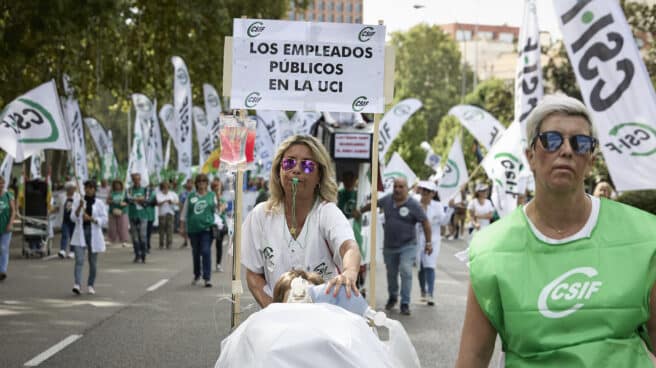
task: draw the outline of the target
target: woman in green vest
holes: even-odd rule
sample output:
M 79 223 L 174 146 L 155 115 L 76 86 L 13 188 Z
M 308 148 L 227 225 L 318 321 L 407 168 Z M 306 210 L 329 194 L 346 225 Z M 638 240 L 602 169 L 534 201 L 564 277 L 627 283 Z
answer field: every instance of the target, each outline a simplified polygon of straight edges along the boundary
M 14 198 L 11 192 L 7 192 L 5 189 L 5 178 L 0 175 L 0 282 L 7 278 L 7 270 L 9 258 L 9 253 L 12 234 L 12 228 L 15 215 L 16 212 Z
M 583 181 L 592 168 L 598 143 L 595 128 L 588 112 L 580 101 L 563 95 L 545 96 L 527 118 L 526 131 L 528 146 L 525 152 L 535 179 L 535 198 L 475 235 L 470 248 L 470 287 L 457 367 L 487 367 L 494 349 L 496 334 L 500 336 L 506 367 L 654 367 L 653 344 L 656 333 L 656 216 L 622 204 L 586 194 Z
M 193 269 L 194 277 L 191 285 L 195 285 L 199 282 L 201 275 L 201 270 L 205 287 L 212 287 L 210 279 L 212 268 L 211 254 L 212 234 L 211 228 L 214 223 L 214 214 L 217 203 L 217 200 L 214 192 L 208 190 L 208 177 L 204 174 L 199 174 L 195 179 L 195 183 L 196 191 L 189 194 L 183 208 L 181 218 L 181 232 L 188 234 L 192 249 Z

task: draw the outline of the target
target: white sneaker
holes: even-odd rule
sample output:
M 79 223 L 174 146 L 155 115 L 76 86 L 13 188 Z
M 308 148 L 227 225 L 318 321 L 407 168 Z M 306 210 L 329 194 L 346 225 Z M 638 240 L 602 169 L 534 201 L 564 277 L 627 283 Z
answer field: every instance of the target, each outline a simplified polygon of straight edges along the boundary
M 75 284 L 72 290 L 74 294 L 79 295 L 80 295 L 80 285 L 76 284 Z
M 219 264 L 217 264 L 216 267 L 216 271 L 219 272 L 224 272 L 224 271 L 221 265 Z
M 60 250 L 58 253 L 59 258 L 63 259 L 66 258 L 66 251 L 64 250 Z
M 88 294 L 93 295 L 95 295 L 96 292 L 93 286 L 88 286 Z
M 427 301 L 427 305 L 430 306 L 434 306 L 434 300 L 432 295 L 428 295 L 426 299 Z
M 71 252 L 68 253 L 68 258 L 73 259 L 75 258 L 75 253 L 71 251 Z

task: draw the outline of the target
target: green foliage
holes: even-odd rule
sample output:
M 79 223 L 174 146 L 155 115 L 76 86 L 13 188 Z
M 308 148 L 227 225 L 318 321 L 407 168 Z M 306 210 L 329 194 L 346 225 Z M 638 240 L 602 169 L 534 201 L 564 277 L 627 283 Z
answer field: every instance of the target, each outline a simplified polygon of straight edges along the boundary
M 461 56 L 456 43 L 438 27 L 420 23 L 405 32 L 396 32 L 392 34 L 390 43 L 396 48 L 395 102 L 407 98 L 418 98 L 424 106 L 408 120 L 388 151 L 388 159 L 394 151 L 398 152 L 419 177 L 424 178 L 431 174 L 432 170 L 424 164 L 425 152 L 419 147 L 422 141 L 431 141 L 438 131 L 440 119 L 447 114 L 448 110 L 459 101 L 462 73 Z M 471 70 L 466 69 L 467 79 L 471 81 Z
M 618 201 L 632 206 L 638 208 L 656 215 L 656 190 L 647 190 L 643 191 L 634 191 L 626 192 L 621 195 L 617 199 Z

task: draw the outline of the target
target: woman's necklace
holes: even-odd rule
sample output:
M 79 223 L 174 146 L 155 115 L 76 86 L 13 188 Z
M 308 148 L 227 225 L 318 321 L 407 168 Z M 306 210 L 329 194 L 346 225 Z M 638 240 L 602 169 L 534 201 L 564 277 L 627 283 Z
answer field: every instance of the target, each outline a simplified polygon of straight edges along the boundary
M 565 233 L 567 233 L 569 229 L 565 228 L 558 228 L 550 224 L 536 211 L 536 213 L 538 216 L 539 221 L 545 226 L 551 230 L 554 231 L 560 236 Z M 573 224 L 578 230 L 580 221 L 576 221 L 571 223 L 567 225 L 570 229 L 574 227 Z M 587 204 L 590 200 L 586 197 L 587 201 L 585 202 L 585 206 L 587 206 Z
M 292 178 L 292 198 L 291 221 L 292 223 L 290 228 L 290 232 L 293 238 L 296 238 L 296 227 L 297 223 L 296 218 L 296 195 L 297 191 L 298 179 L 296 178 Z

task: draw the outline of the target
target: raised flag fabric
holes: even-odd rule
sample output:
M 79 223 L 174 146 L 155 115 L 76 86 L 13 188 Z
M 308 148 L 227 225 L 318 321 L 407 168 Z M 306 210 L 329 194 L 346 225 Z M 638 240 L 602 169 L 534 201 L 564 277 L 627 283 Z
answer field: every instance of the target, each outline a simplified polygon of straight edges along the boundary
M 273 141 L 265 124 L 262 119 L 257 119 L 256 127 L 255 150 L 256 160 L 261 164 L 263 176 L 267 179 L 270 177 L 270 173 L 275 152 L 275 147 Z
M 472 105 L 457 105 L 449 110 L 449 114 L 457 117 L 460 122 L 480 144 L 484 146 L 488 150 L 492 147 L 494 143 L 505 130 L 504 126 L 494 117 L 482 108 Z
M 200 107 L 194 105 L 193 110 L 193 118 L 196 130 L 197 139 L 199 150 L 199 166 L 202 166 L 213 151 L 213 146 L 211 134 L 211 129 L 204 110 Z
M 384 192 L 391 192 L 393 188 L 393 181 L 397 176 L 406 179 L 409 188 L 417 182 L 417 177 L 415 173 L 396 151 L 395 151 L 384 169 L 383 176 Z
M 78 102 L 74 95 L 75 91 L 71 84 L 68 75 L 64 74 L 63 79 L 64 89 L 66 97 L 64 104 L 64 114 L 69 127 L 72 150 L 72 156 L 76 178 L 81 183 L 85 182 L 88 178 L 88 171 L 87 158 L 82 117 Z
M 407 121 L 418 109 L 422 107 L 422 103 L 418 99 L 410 98 L 401 101 L 384 114 L 379 126 L 379 157 L 384 158 L 392 142 L 400 132 L 403 126 Z
M 602 152 L 613 182 L 618 191 L 656 189 L 656 94 L 627 21 L 618 2 L 614 0 L 558 0 L 553 2 L 567 51 L 585 103 L 597 128 Z
M 145 187 L 149 185 L 149 175 L 145 149 L 145 137 L 142 129 L 142 125 L 137 121 L 135 120 L 132 146 L 129 158 L 128 167 L 126 174 L 126 188 L 132 184 L 131 175 L 135 173 L 140 174 L 141 180 L 141 185 Z
M 175 115 L 173 107 L 171 104 L 166 104 L 159 110 L 159 117 L 169 136 L 169 137 L 173 142 L 177 151 L 179 145 L 178 138 L 178 132 L 175 125 Z
M 176 145 L 178 156 L 178 172 L 183 174 L 187 177 L 191 176 L 192 156 L 192 106 L 191 83 L 187 68 L 182 58 L 175 56 L 171 58 L 174 69 L 174 105 L 175 126 L 177 133 L 177 138 L 178 144 Z
M 220 117 L 222 112 L 222 108 L 219 96 L 214 87 L 210 84 L 205 83 L 203 86 L 204 101 L 206 118 L 208 123 L 212 146 L 212 150 L 219 146 L 219 142 Z
M 68 150 L 72 147 L 67 137 L 67 125 L 59 104 L 59 98 L 54 80 L 51 80 L 18 97 L 8 104 L 0 113 L 0 148 L 13 157 L 15 162 L 20 162 L 38 152 L 45 149 Z
M 443 203 L 447 203 L 454 195 L 460 191 L 460 187 L 466 183 L 469 179 L 467 169 L 460 139 L 456 136 L 448 154 L 448 157 L 444 165 L 443 173 L 438 182 L 438 193 L 440 198 Z
M 0 174 L 4 179 L 4 191 L 7 191 L 11 180 L 11 175 L 13 167 L 13 161 L 14 161 L 12 156 L 8 154 L 6 154 L 4 159 L 1 165 L 0 166 Z
M 285 127 L 289 125 L 289 120 L 287 116 L 284 111 L 270 110 L 257 110 L 256 115 L 258 122 L 258 126 L 262 122 L 266 128 L 274 146 L 278 146 L 282 142 L 280 130 L 281 126 Z
M 306 111 L 297 111 L 293 116 L 290 122 L 294 130 L 295 134 L 302 135 L 306 135 L 310 134 L 312 128 L 316 122 L 320 119 L 322 114 L 320 112 Z

